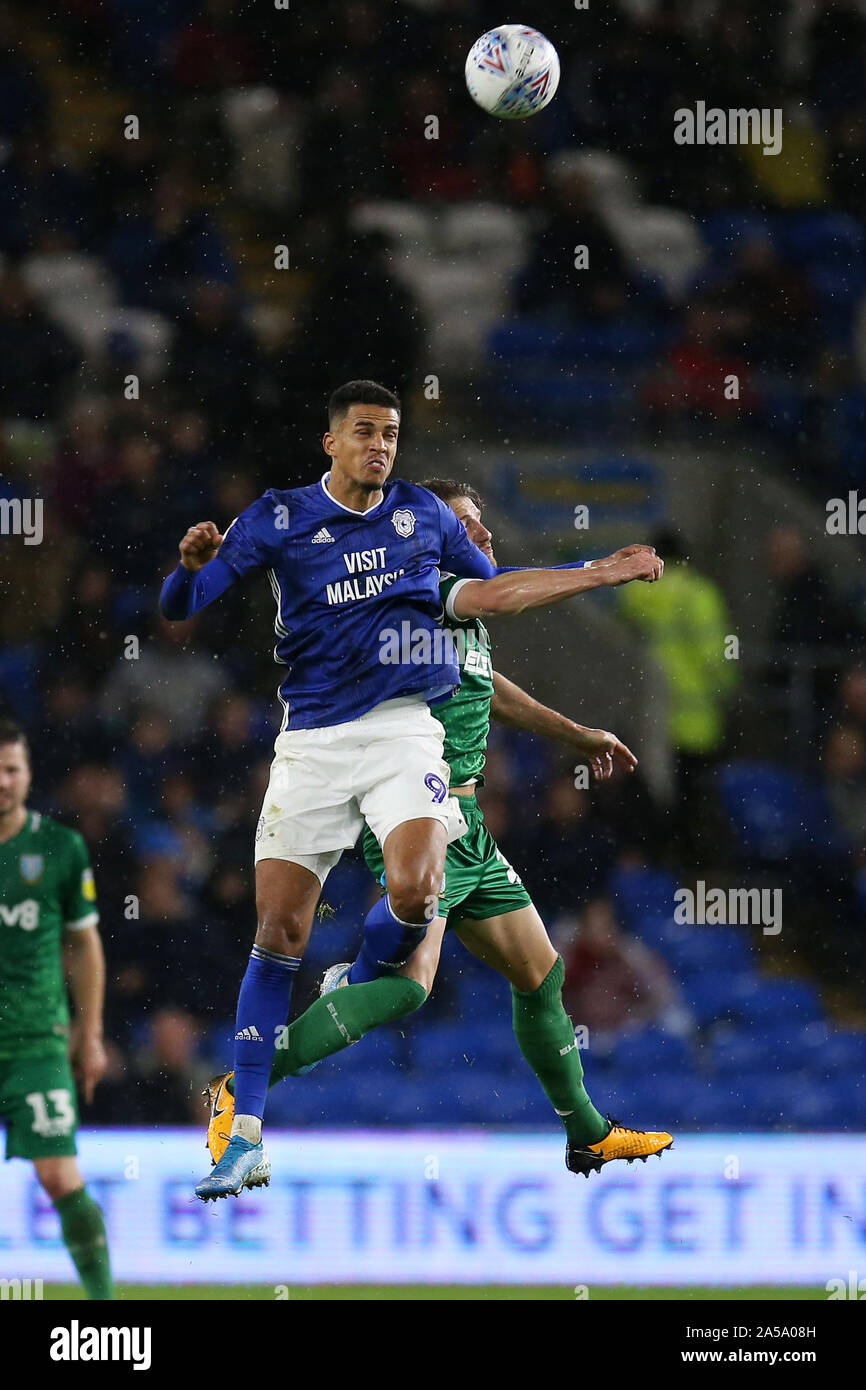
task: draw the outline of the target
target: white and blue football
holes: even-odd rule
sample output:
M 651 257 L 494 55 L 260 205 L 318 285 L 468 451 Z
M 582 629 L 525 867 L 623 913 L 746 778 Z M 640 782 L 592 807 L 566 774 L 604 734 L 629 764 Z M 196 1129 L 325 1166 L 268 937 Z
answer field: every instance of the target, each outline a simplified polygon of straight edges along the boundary
M 466 86 L 473 100 L 490 115 L 504 119 L 522 119 L 538 113 L 548 105 L 557 90 L 560 77 L 559 57 L 552 43 L 537 30 L 520 24 L 505 24 L 487 32 L 476 41 L 468 55 L 465 67 Z

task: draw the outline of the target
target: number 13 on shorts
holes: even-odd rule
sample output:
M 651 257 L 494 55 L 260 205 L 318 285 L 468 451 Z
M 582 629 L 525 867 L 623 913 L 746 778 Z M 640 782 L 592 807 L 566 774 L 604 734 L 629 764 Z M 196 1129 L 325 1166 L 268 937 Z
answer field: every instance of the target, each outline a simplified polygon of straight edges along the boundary
M 24 1098 L 33 1111 L 32 1131 L 43 1137 L 56 1137 L 70 1134 L 75 1124 L 75 1114 L 70 1091 L 64 1088 L 58 1088 L 43 1092 L 31 1092 Z M 53 1115 L 49 1113 L 49 1102 L 54 1111 Z

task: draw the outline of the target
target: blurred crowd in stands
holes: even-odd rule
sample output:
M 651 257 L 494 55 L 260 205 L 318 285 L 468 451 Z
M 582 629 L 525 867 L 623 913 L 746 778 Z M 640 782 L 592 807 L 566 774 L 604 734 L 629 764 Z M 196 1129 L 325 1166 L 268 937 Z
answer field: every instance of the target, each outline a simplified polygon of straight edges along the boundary
M 165 624 L 155 611 L 158 588 L 191 521 L 234 517 L 267 485 L 307 483 L 315 466 L 323 403 L 334 383 L 361 375 L 387 381 L 416 405 L 429 356 L 444 378 L 456 363 L 478 396 L 472 431 L 501 403 L 537 438 L 540 420 L 567 425 L 587 411 L 587 382 L 602 373 L 615 409 L 589 413 L 597 437 L 620 416 L 652 440 L 684 426 L 747 429 L 810 488 L 846 487 L 866 461 L 866 89 L 862 82 L 866 24 L 855 5 L 818 2 L 807 13 L 759 3 L 592 5 L 586 10 L 533 0 L 531 21 L 561 44 L 565 64 L 560 95 L 544 115 L 524 124 L 481 120 L 461 89 L 464 55 L 479 32 L 502 19 L 500 0 L 330 0 L 283 10 L 223 0 L 169 0 L 144 8 L 118 0 L 69 0 L 48 24 L 22 5 L 0 9 L 0 499 L 43 498 L 45 543 L 31 548 L 0 537 L 0 706 L 23 721 L 34 744 L 35 803 L 80 828 L 93 852 L 110 972 L 107 1018 L 113 1069 L 92 1113 L 103 1120 L 184 1121 L 191 1117 L 190 1076 L 225 1058 L 213 1032 L 230 1020 L 255 918 L 249 850 L 276 730 L 270 594 L 238 589 L 191 623 Z M 660 862 L 682 875 L 711 840 L 714 866 L 773 865 L 712 780 L 727 751 L 734 668 L 708 675 L 693 631 L 684 651 L 674 629 L 685 604 L 709 642 L 725 631 L 725 596 L 667 539 L 667 618 L 641 612 L 642 593 L 628 591 L 621 613 L 654 644 L 673 691 L 671 732 L 683 795 L 664 813 L 639 777 L 588 790 L 575 787 L 572 770 L 530 738 L 494 732 L 484 803 L 491 829 L 525 877 L 567 960 L 572 1010 L 601 1034 L 668 1019 L 683 1036 L 697 1027 L 662 957 L 621 928 L 610 892 L 613 874 Z M 784 527 L 765 539 L 776 641 L 792 658 L 766 673 L 777 688 L 797 679 L 796 652 L 824 640 L 835 653 L 810 692 L 812 783 L 827 816 L 798 848 L 814 870 L 805 889 L 843 932 L 826 969 L 845 975 L 866 925 L 866 667 L 853 651 L 863 626 L 832 594 L 798 533 Z M 784 152 L 770 159 L 754 148 L 675 146 L 672 112 L 700 98 L 719 106 L 783 107 Z M 119 113 L 89 151 L 68 137 L 63 114 L 82 73 L 140 125 L 130 140 Z M 351 863 L 328 886 L 348 948 L 371 888 Z M 430 1009 L 440 1023 L 460 1005 L 445 974 Z M 310 964 L 334 959 L 325 919 Z M 576 244 L 588 245 L 591 271 L 574 272 Z M 285 244 L 290 295 L 272 257 Z M 741 384 L 738 404 L 721 387 L 732 372 Z M 489 275 L 478 274 L 478 248 L 490 250 Z

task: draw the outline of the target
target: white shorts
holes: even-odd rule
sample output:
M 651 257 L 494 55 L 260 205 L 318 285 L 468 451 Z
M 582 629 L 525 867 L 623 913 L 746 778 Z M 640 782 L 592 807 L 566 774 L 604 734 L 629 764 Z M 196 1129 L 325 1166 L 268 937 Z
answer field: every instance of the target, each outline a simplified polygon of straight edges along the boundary
M 382 846 L 392 830 L 407 820 L 432 817 L 446 827 L 449 843 L 467 832 L 457 797 L 448 796 L 450 770 L 442 757 L 444 731 L 420 696 L 410 696 L 386 701 L 354 720 L 327 728 L 290 730 L 277 736 L 269 782 L 255 836 L 255 861 L 273 858 L 299 863 L 316 874 L 322 884 L 344 850 L 355 845 L 366 821 Z

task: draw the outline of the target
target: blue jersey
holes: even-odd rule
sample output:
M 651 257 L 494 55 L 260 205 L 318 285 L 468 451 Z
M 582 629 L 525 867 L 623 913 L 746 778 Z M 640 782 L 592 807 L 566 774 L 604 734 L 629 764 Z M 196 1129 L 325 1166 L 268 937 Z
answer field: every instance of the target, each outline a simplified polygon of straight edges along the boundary
M 336 725 L 358 717 L 385 700 L 416 693 L 432 701 L 449 696 L 461 680 L 452 645 L 443 640 L 438 624 L 440 567 L 462 576 L 486 579 L 497 573 L 487 558 L 469 540 L 463 526 L 448 506 L 428 490 L 401 480 L 385 483 L 381 502 L 366 512 L 357 512 L 338 502 L 326 489 L 327 476 L 314 485 L 282 491 L 271 488 L 228 526 L 216 560 L 199 572 L 202 577 L 221 561 L 240 577 L 255 569 L 265 570 L 275 599 L 276 660 L 287 668 L 279 692 L 284 711 L 281 730 Z M 174 605 L 162 604 L 167 617 L 183 616 Z M 213 597 L 204 588 L 192 611 Z

